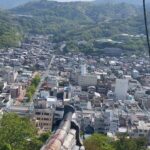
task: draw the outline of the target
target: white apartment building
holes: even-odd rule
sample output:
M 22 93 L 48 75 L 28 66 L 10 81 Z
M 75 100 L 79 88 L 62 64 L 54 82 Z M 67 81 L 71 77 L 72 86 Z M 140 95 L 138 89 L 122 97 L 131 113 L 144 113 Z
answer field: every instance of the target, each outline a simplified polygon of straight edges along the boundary
M 131 136 L 136 137 L 136 138 L 139 137 L 148 137 L 149 135 L 150 127 L 150 123 L 147 123 L 143 121 L 139 121 L 137 125 L 136 126 L 131 128 Z
M 128 79 L 116 79 L 115 90 L 115 94 L 117 99 L 120 100 L 125 100 L 127 95 L 128 87 Z

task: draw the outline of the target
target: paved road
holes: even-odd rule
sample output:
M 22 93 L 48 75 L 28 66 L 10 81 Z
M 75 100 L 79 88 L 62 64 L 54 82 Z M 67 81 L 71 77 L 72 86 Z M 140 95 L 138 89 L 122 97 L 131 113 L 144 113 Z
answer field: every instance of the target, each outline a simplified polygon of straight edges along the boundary
M 42 76 L 39 84 L 31 100 L 32 101 L 35 99 L 38 93 L 40 88 L 41 88 L 42 85 L 45 80 L 46 76 L 47 77 L 49 73 L 49 71 L 55 58 L 55 55 L 53 55 L 47 69 Z

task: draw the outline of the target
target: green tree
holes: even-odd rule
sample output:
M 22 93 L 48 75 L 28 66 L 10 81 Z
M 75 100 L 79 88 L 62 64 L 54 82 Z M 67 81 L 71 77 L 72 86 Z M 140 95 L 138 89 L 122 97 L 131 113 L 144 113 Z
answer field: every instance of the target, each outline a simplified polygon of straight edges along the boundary
M 22 118 L 18 116 L 17 115 L 12 113 L 7 113 L 9 114 L 4 114 L 4 115 L 0 121 L 0 150 L 26 150 L 28 146 L 29 143 L 28 140 L 31 140 L 35 138 L 37 133 L 37 131 L 34 125 L 26 118 Z
M 99 134 L 94 134 L 88 138 L 84 141 L 84 145 L 86 150 L 115 150 L 112 145 L 111 140 L 112 139 L 110 139 L 106 136 Z
M 22 37 L 19 27 L 14 23 L 12 19 L 10 14 L 4 11 L 0 10 L 0 48 L 6 47 L 17 46 L 18 46 L 20 41 L 21 41 Z
M 120 139 L 114 142 L 114 146 L 116 150 L 146 150 L 146 148 L 147 140 L 144 138 L 129 138 L 131 139 L 126 138 L 126 136 L 121 137 L 121 136 L 118 138 Z
M 46 140 L 50 137 L 51 133 L 50 132 L 46 132 L 46 133 L 41 134 L 39 138 L 40 141 L 45 142 L 46 142 Z
M 12 150 L 11 146 L 9 145 L 11 144 L 0 144 L 0 149 L 3 150 Z
M 31 84 L 35 86 L 36 87 L 37 87 L 40 81 L 40 76 L 38 75 L 36 75 L 32 81 L 32 83 Z
M 41 76 L 37 75 L 32 79 L 31 84 L 27 89 L 26 96 L 28 99 L 27 101 L 30 101 L 32 97 L 35 92 L 38 85 L 40 81 L 40 77 Z

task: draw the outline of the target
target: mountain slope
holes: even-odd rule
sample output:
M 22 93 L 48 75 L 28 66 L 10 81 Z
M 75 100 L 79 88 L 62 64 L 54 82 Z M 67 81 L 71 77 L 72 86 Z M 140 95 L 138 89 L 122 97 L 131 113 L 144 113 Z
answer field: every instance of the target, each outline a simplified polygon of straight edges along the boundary
M 142 1 L 138 0 L 96 0 L 96 2 L 103 3 L 125 3 L 137 5 L 142 5 Z
M 66 33 L 76 31 L 76 34 L 78 31 L 91 30 L 95 30 L 95 28 L 102 28 L 102 31 L 109 30 L 108 32 L 113 32 L 113 28 L 118 32 L 138 33 L 142 33 L 143 32 L 143 28 L 141 28 L 143 20 L 142 12 L 143 11 L 133 6 L 124 3 L 114 4 L 99 4 L 92 2 L 81 2 L 63 3 L 55 2 L 42 1 L 38 2 L 32 2 L 20 7 L 18 7 L 12 10 L 12 13 L 33 16 L 29 18 L 21 17 L 16 18 L 22 26 L 31 31 L 36 32 L 46 33 L 54 33 L 58 34 L 62 31 L 63 33 L 68 32 Z M 141 24 L 139 21 L 137 20 L 141 20 Z M 34 26 L 34 28 L 31 27 Z
M 29 2 L 34 1 L 39 1 L 37 0 L 0 0 L 0 8 L 8 9 L 16 7 L 20 5 L 22 5 Z M 123 2 L 125 3 L 137 5 L 142 5 L 142 1 L 138 0 L 95 0 L 96 2 L 101 3 L 123 3 Z M 71 0 L 55 0 L 59 2 L 59 1 L 63 2 L 64 1 L 64 2 L 71 1 Z M 84 1 L 88 1 L 90 0 L 86 0 Z M 74 0 L 72 0 L 72 1 L 76 1 Z M 52 1 L 54 0 L 50 0 Z M 83 1 L 85 0 L 81 0 Z M 76 0 L 77 1 L 79 0 Z
M 18 45 L 19 40 L 20 42 L 21 37 L 16 25 L 15 24 L 12 20 L 11 15 L 6 12 L 0 11 L 0 48 L 7 47 L 15 46 Z
M 23 27 L 23 29 L 26 33 L 39 34 L 52 34 L 51 40 L 58 43 L 66 40 L 67 45 L 65 49 L 66 53 L 71 50 L 86 52 L 86 53 L 93 52 L 101 52 L 101 49 L 108 47 L 114 47 L 121 48 L 127 51 L 137 51 L 145 49 L 145 40 L 144 36 L 139 36 L 145 33 L 143 14 L 142 7 L 136 7 L 136 6 L 124 3 L 108 3 L 86 2 L 79 2 L 63 3 L 51 1 L 42 0 L 37 2 L 31 2 L 23 6 L 13 9 L 11 13 L 16 14 L 15 21 Z M 112 39 L 115 43 L 100 43 L 101 39 Z M 79 45 L 80 41 L 85 41 L 88 43 L 84 45 Z M 130 36 L 122 36 L 124 34 Z
M 31 1 L 33 0 L 0 0 L 0 8 L 8 9 L 11 8 L 16 7 L 20 5 L 22 5 Z
M 141 6 L 136 6 L 124 3 L 108 3 L 86 2 L 79 2 L 63 3 L 51 1 L 42 0 L 37 2 L 31 2 L 29 3 L 11 10 L 11 14 L 14 14 L 14 21 L 22 27 L 22 29 L 25 33 L 38 34 L 46 34 L 51 35 L 50 40 L 57 43 L 65 41 L 66 45 L 65 52 L 72 51 L 81 51 L 87 53 L 96 52 L 101 53 L 103 49 L 108 48 L 106 47 L 120 48 L 128 52 L 136 51 L 141 52 L 146 49 L 145 44 L 145 29 L 144 24 L 143 11 Z M 150 14 L 148 10 L 148 18 L 150 18 Z M 106 38 L 108 42 L 104 42 Z M 83 42 L 85 44 L 79 44 Z M 114 42 L 109 42 L 111 40 Z

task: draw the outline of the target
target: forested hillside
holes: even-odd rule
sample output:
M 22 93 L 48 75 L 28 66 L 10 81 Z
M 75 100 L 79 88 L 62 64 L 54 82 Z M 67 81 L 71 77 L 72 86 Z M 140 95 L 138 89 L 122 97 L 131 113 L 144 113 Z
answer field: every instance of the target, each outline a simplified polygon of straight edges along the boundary
M 37 0 L 0 0 L 0 8 L 3 8 L 8 9 L 16 7 L 20 5 L 22 5 L 29 2 L 34 1 L 39 1 Z M 141 5 L 142 3 L 142 1 L 138 0 L 96 0 L 96 2 L 103 3 L 109 3 L 107 2 L 116 3 L 120 3 L 125 2 L 131 4 L 133 4 L 138 5 L 136 4 Z M 68 1 L 66 0 L 56 0 L 59 1 Z
M 127 51 L 140 51 L 145 49 L 145 32 L 143 12 L 141 6 L 137 6 L 125 3 L 116 3 L 118 4 L 110 3 L 103 3 L 105 4 L 94 2 L 77 2 L 63 3 L 51 1 L 42 0 L 35 2 L 30 2 L 22 6 L 10 10 L 10 14 L 12 14 L 13 22 L 18 25 L 19 25 L 23 33 L 40 34 L 44 34 L 53 35 L 50 40 L 53 42 L 60 42 L 64 41 L 67 43 L 65 49 L 66 52 L 71 50 L 75 51 L 90 52 L 99 52 L 106 47 L 113 47 L 121 48 Z M 11 19 L 8 20 L 8 25 Z M 150 15 L 149 11 L 147 14 Z M 15 31 L 15 28 L 12 29 Z
M 100 33 L 103 37 L 104 32 L 107 32 L 105 36 L 109 36 L 112 33 L 117 31 L 118 33 L 122 32 L 131 33 L 143 33 L 144 30 L 143 25 L 143 18 L 142 11 L 141 9 L 134 6 L 123 3 L 119 4 L 98 4 L 94 2 L 81 2 L 63 3 L 55 2 L 42 1 L 38 2 L 35 2 L 29 3 L 21 7 L 19 7 L 13 10 L 14 13 L 25 15 L 32 15 L 32 18 L 19 18 L 18 20 L 22 25 L 26 27 L 29 26 L 29 30 L 33 32 L 46 33 L 52 33 L 64 31 L 67 32 L 71 30 L 72 32 L 76 30 L 80 33 L 80 32 L 84 32 L 85 29 L 88 33 L 92 30 L 101 31 L 97 33 Z M 32 29 L 31 26 L 35 26 Z
M 37 33 L 40 34 L 52 34 L 54 35 L 52 39 L 53 42 L 58 42 L 67 41 L 66 52 L 71 50 L 87 52 L 98 52 L 102 49 L 106 47 L 114 47 L 121 48 L 128 51 L 138 51 L 145 48 L 145 39 L 144 35 L 145 31 L 143 14 L 142 7 L 129 4 L 125 3 L 120 3 L 116 4 L 112 3 L 105 3 L 105 4 L 94 2 L 81 2 L 63 3 L 43 0 L 38 2 L 31 2 L 23 6 L 14 9 L 11 11 L 15 14 L 21 14 L 26 16 L 24 17 L 15 17 L 16 21 L 22 26 L 25 32 L 29 32 L 33 34 Z M 77 45 L 81 41 L 86 41 L 88 44 Z M 108 39 L 110 42 L 101 42 L 101 39 Z
M 104 3 L 109 3 L 107 2 L 114 3 L 123 3 L 123 2 L 136 5 L 142 5 L 142 1 L 138 0 L 96 0 L 97 2 Z
M 0 8 L 7 9 L 19 6 L 20 5 L 27 3 L 28 2 L 33 0 L 0 0 Z
M 20 33 L 21 35 L 21 33 L 14 22 L 13 22 L 11 17 L 10 14 L 9 14 L 6 12 L 0 11 L 0 48 L 5 47 L 17 46 L 18 45 L 21 38 Z

